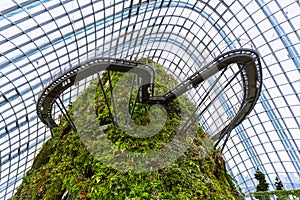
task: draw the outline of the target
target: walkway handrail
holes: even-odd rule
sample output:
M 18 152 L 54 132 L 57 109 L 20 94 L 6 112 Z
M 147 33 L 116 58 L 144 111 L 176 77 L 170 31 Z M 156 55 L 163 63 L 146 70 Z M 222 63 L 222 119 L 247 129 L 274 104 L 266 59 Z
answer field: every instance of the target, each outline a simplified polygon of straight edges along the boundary
M 82 80 L 87 77 L 96 73 L 104 70 L 108 70 L 122 72 L 129 72 L 134 73 L 141 77 L 141 90 L 142 96 L 144 101 L 153 94 L 149 94 L 153 91 L 153 83 L 155 76 L 155 72 L 151 64 L 144 63 L 137 61 L 133 61 L 120 59 L 108 58 L 94 58 L 89 60 L 84 63 L 82 63 L 67 71 L 57 78 L 44 89 L 38 99 L 36 106 L 38 116 L 44 124 L 50 127 L 56 127 L 57 125 L 55 121 L 52 116 L 52 109 L 53 105 L 58 97 L 67 89 L 73 85 L 78 81 Z
M 262 69 L 258 53 L 251 49 L 237 49 L 222 54 L 181 83 L 173 89 L 161 96 L 153 96 L 155 72 L 151 65 L 137 61 L 133 61 L 109 58 L 96 58 L 89 60 L 84 63 L 74 67 L 62 75 L 45 88 L 37 102 L 37 113 L 42 122 L 51 127 L 58 126 L 52 116 L 52 107 L 59 95 L 64 92 L 67 88 L 71 87 L 74 83 L 103 70 L 109 70 L 123 72 L 129 72 L 134 73 L 141 77 L 142 81 L 140 85 L 141 93 L 141 101 L 150 104 L 172 100 L 185 93 L 192 88 L 197 88 L 198 85 L 215 74 L 222 70 L 226 70 L 232 64 L 237 64 L 241 74 L 244 90 L 244 95 L 238 112 L 231 120 L 229 124 L 217 133 L 210 135 L 211 139 L 215 140 L 217 145 L 225 135 L 230 133 L 235 127 L 241 123 L 252 110 L 256 103 L 260 94 L 262 85 Z

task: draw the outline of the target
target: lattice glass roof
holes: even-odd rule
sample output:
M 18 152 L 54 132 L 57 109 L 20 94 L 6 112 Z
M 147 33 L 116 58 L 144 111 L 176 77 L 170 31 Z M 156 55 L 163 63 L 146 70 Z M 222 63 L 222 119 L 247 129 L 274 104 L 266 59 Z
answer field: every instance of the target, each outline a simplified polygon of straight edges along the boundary
M 105 1 L 94 0 L 90 1 L 76 0 L 45 0 L 35 1 L 8 0 L 0 2 L 0 144 L 1 166 L 0 199 L 7 199 L 12 196 L 26 172 L 31 166 L 34 158 L 41 146 L 51 135 L 49 130 L 36 115 L 36 102 L 42 90 L 61 73 L 94 56 L 130 59 L 148 57 L 161 64 L 171 73 L 181 80 L 190 75 L 222 53 L 242 47 L 256 50 L 260 54 L 263 71 L 263 83 L 261 95 L 254 109 L 244 121 L 232 131 L 224 150 L 224 155 L 228 169 L 244 192 L 254 191 L 257 183 L 253 175 L 257 167 L 266 174 L 268 183 L 274 183 L 276 175 L 281 178 L 285 189 L 300 189 L 300 181 L 300 54 L 300 0 L 278 1 L 280 0 L 210 1 L 183 0 L 165 1 L 146 1 L 142 0 L 122 1 L 115 0 Z M 208 133 L 213 133 L 223 127 L 235 109 L 239 96 L 234 94 L 240 83 L 232 82 L 231 89 L 220 100 L 217 113 L 208 112 L 200 119 L 200 123 Z M 64 93 L 64 101 L 76 98 L 74 89 Z M 226 84 L 225 78 L 219 85 Z

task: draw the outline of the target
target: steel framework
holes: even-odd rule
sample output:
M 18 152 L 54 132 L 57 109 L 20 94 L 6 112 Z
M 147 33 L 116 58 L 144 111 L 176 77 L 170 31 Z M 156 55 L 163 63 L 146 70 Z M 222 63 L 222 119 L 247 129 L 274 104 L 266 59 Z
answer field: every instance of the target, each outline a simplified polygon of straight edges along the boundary
M 258 0 L 236 1 L 169 0 L 157 1 L 140 0 L 124 1 L 113 0 L 109 1 L 53 0 L 8 0 L 0 2 L 0 144 L 1 164 L 0 199 L 7 199 L 12 196 L 42 145 L 51 136 L 51 132 L 39 118 L 36 112 L 37 102 L 43 91 L 60 76 L 66 72 L 94 58 L 112 58 L 122 60 L 135 60 L 135 58 L 149 58 L 159 63 L 181 83 L 215 60 L 217 56 L 236 49 L 247 48 L 257 51 L 261 59 L 263 82 L 260 95 L 255 106 L 243 122 L 238 125 L 231 131 L 230 138 L 224 137 L 217 146 L 221 146 L 227 140 L 223 154 L 228 170 L 237 180 L 237 184 L 246 193 L 254 191 L 257 182 L 254 178 L 255 169 L 258 168 L 267 175 L 267 180 L 271 185 L 270 190 L 275 189 L 273 185 L 275 178 L 279 177 L 282 181 L 285 189 L 300 189 L 300 119 L 299 111 L 300 103 L 300 80 L 299 76 L 300 62 L 300 35 L 299 31 L 300 9 L 299 1 Z M 203 103 L 203 107 L 208 107 L 199 119 L 201 126 L 212 136 L 229 126 L 240 109 L 244 98 L 248 90 L 244 90 L 244 85 L 249 83 L 240 74 L 225 88 L 226 83 L 241 69 L 234 62 L 222 75 L 220 71 L 185 94 L 195 103 L 201 101 L 201 95 L 211 88 L 211 93 Z M 87 78 L 79 82 L 77 87 L 70 87 L 62 92 L 52 108 L 52 119 L 57 120 L 63 106 L 76 99 L 81 88 L 87 87 L 91 80 Z M 208 106 L 215 97 L 214 103 Z

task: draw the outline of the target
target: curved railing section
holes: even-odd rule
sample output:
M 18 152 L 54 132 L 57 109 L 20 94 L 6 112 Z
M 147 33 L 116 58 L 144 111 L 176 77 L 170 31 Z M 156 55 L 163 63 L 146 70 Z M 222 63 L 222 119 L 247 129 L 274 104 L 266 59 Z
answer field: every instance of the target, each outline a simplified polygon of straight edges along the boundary
M 95 58 L 87 61 L 67 71 L 57 78 L 44 89 L 38 99 L 36 108 L 38 116 L 44 124 L 50 127 L 56 127 L 57 125 L 52 115 L 52 109 L 55 102 L 58 97 L 67 89 L 73 85 L 77 82 L 94 74 L 100 72 L 104 70 L 108 70 L 122 72 L 130 72 L 138 75 L 141 79 L 141 94 L 142 102 L 149 98 L 152 93 L 153 95 L 153 82 L 155 77 L 155 73 L 152 65 L 136 61 L 108 58 Z
M 37 102 L 37 113 L 42 122 L 51 127 L 58 126 L 52 116 L 52 107 L 58 97 L 68 88 L 75 84 L 75 81 L 79 81 L 89 76 L 104 70 L 136 73 L 141 79 L 140 90 L 141 92 L 140 101 L 151 104 L 158 103 L 163 103 L 174 99 L 190 90 L 192 88 L 197 89 L 197 86 L 209 78 L 221 71 L 225 71 L 233 64 L 237 64 L 239 68 L 239 75 L 240 73 L 244 92 L 241 104 L 237 114 L 233 117 L 228 125 L 218 132 L 211 135 L 211 138 L 216 141 L 216 146 L 227 133 L 227 137 L 232 129 L 242 122 L 251 111 L 255 105 L 261 92 L 262 81 L 261 66 L 258 53 L 251 49 L 238 49 L 236 50 L 229 51 L 217 57 L 211 62 L 189 77 L 173 89 L 169 91 L 165 94 L 160 96 L 153 96 L 153 92 L 155 73 L 152 65 L 136 61 L 108 58 L 96 58 L 89 60 L 82 64 L 76 66 L 63 74 L 44 89 Z

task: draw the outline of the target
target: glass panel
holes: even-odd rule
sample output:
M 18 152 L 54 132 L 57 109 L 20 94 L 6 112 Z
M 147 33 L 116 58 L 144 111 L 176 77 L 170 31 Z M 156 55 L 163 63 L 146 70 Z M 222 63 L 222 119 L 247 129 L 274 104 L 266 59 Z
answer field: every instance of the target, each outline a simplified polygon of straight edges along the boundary
M 287 188 L 295 189 L 299 188 L 300 156 L 298 152 L 300 141 L 300 112 L 299 57 L 300 53 L 299 30 L 300 13 L 298 1 L 275 1 L 271 0 L 257 1 L 229 1 L 225 3 L 217 0 L 211 1 L 191 1 L 181 0 L 174 2 L 163 1 L 162 7 L 160 1 L 72 1 L 46 0 L 40 1 L 9 0 L 0 2 L 0 55 L 0 80 L 4 83 L 0 86 L 1 120 L 0 124 L 1 146 L 1 173 L 0 196 L 9 199 L 23 176 L 25 171 L 29 170 L 35 156 L 41 146 L 50 135 L 49 131 L 36 115 L 36 101 L 41 91 L 54 75 L 58 75 L 67 68 L 73 67 L 81 59 L 85 59 L 89 51 L 97 51 L 98 56 L 125 58 L 144 57 L 149 56 L 177 75 L 179 80 L 183 80 L 226 51 L 242 47 L 248 47 L 258 52 L 261 57 L 263 84 L 263 92 L 253 110 L 245 119 L 242 125 L 237 126 L 231 134 L 223 153 L 228 167 L 245 191 L 255 190 L 253 170 L 257 165 L 266 171 L 267 179 L 273 182 L 275 175 L 279 174 Z M 202 116 L 201 123 L 210 132 L 226 125 L 233 113 L 238 111 L 243 95 L 241 75 L 238 80 L 233 81 L 220 99 Z M 211 83 L 205 83 L 188 94 L 196 103 Z M 224 75 L 215 90 L 220 89 L 226 84 L 232 73 Z M 29 138 L 30 148 L 20 156 L 17 152 L 20 145 L 26 146 Z M 33 120 L 27 124 L 17 128 L 16 120 L 20 124 L 24 122 L 26 114 Z M 129 17 L 129 7 L 132 3 L 134 7 Z M 10 139 L 6 133 L 5 127 L 9 129 Z M 77 97 L 75 88 L 71 94 Z M 9 154 L 17 155 L 13 158 L 9 159 Z M 60 113 L 59 108 L 52 112 Z M 4 98 L 10 98 L 8 103 Z M 7 84 L 11 81 L 15 84 Z M 22 99 L 17 92 L 21 93 Z

